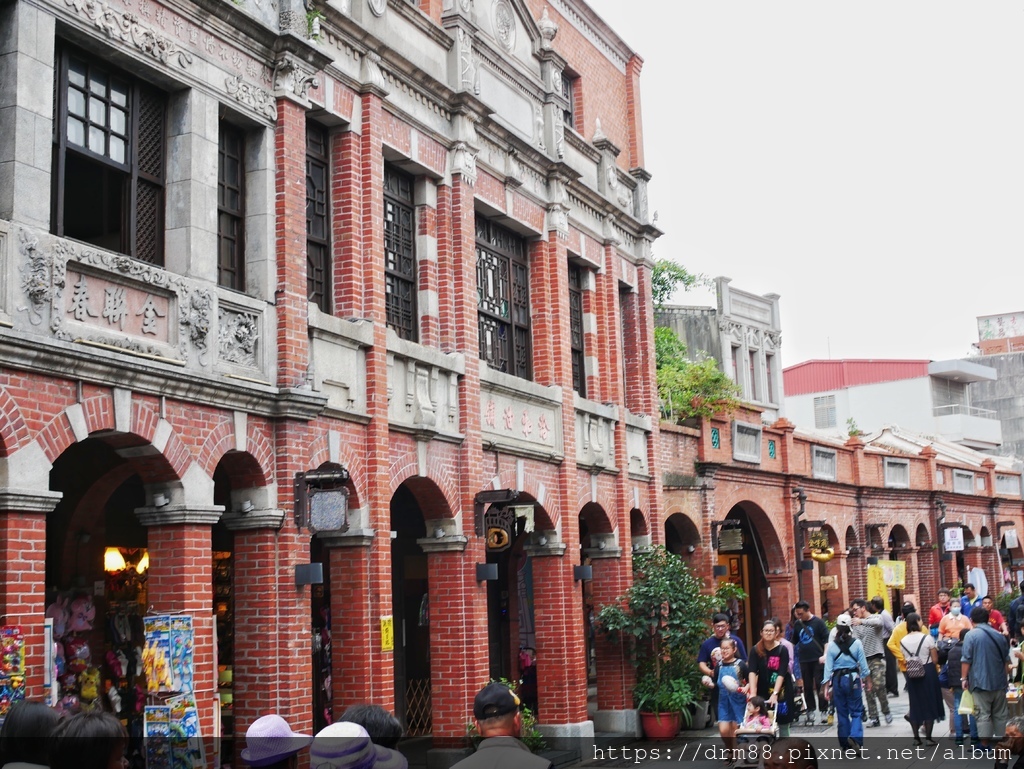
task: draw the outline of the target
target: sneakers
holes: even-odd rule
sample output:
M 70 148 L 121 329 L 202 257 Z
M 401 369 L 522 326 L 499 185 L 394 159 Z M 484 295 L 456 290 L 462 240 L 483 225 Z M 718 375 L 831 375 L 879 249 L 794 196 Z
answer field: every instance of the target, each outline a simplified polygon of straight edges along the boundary
M 885 720 L 887 724 L 891 724 L 893 721 L 893 717 L 891 713 L 885 713 L 884 716 Z
M 834 713 L 831 711 L 829 711 L 827 717 L 826 724 L 830 726 L 833 725 L 834 721 Z
M 805 725 L 810 726 L 815 725 L 815 715 L 812 711 L 808 711 L 808 712 L 805 718 Z
M 865 725 L 869 728 L 880 727 L 881 724 L 879 719 L 875 718 Z

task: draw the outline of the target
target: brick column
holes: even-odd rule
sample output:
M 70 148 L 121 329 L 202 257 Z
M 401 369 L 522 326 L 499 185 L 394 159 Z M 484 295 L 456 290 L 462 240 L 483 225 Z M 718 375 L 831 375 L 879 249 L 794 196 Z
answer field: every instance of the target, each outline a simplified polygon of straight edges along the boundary
M 454 751 L 465 746 L 465 728 L 473 713 L 466 706 L 488 678 L 486 647 L 471 648 L 472 634 L 467 634 L 466 616 L 480 614 L 486 627 L 486 582 L 473 590 L 452 588 L 466 583 L 466 573 L 475 567 L 464 555 L 468 541 L 454 526 L 455 520 L 434 520 L 426 530 L 440 526 L 446 535 L 440 538 L 426 538 L 417 541 L 427 555 L 428 580 L 431 607 L 430 628 L 432 732 L 434 751 Z
M 543 532 L 549 542 L 543 546 L 531 545 L 525 549 L 531 557 L 535 589 L 534 600 L 537 658 L 539 717 L 541 727 L 552 747 L 570 746 L 578 739 L 593 736 L 593 722 L 588 719 L 587 708 L 585 644 L 580 620 L 581 586 L 573 580 L 573 561 L 562 556 L 568 547 L 559 541 L 555 531 Z
M 205 738 L 213 734 L 214 700 L 217 695 L 213 651 L 214 626 L 212 600 L 212 527 L 220 518 L 223 506 L 213 506 L 200 508 L 175 505 L 162 507 L 146 507 L 135 509 L 141 524 L 147 527 L 147 546 L 151 563 L 147 578 L 147 598 L 150 605 L 149 613 L 187 614 L 193 617 L 194 641 L 193 653 L 194 669 L 194 693 L 199 713 L 201 732 Z
M 275 144 L 276 172 L 276 228 L 277 284 L 275 298 L 277 313 L 277 385 L 283 388 L 298 387 L 305 383 L 309 358 L 305 215 L 306 203 L 305 173 L 306 107 L 288 98 L 278 98 Z
M 636 733 L 638 726 L 636 712 L 633 707 L 632 692 L 635 682 L 635 671 L 630 661 L 628 648 L 622 643 L 617 643 L 606 634 L 597 632 L 594 639 L 597 667 L 597 712 L 594 716 L 594 731 L 622 733 Z M 592 597 L 595 608 L 610 604 L 628 588 L 622 579 L 623 558 L 620 548 L 607 547 L 603 549 L 589 548 L 586 552 L 593 568 Z
M 938 552 L 930 543 L 916 549 L 916 555 L 918 578 L 918 588 L 922 603 L 928 598 L 936 595 L 939 587 L 939 571 Z
M 0 614 L 3 618 L 2 624 L 20 626 L 25 637 L 25 693 L 27 698 L 42 699 L 45 693 L 43 686 L 44 674 L 43 663 L 45 651 L 43 643 L 43 625 L 45 602 L 46 517 L 55 507 L 62 495 L 58 492 L 27 492 L 8 489 L 0 492 Z
M 280 714 L 296 731 L 307 732 L 313 727 L 308 698 L 299 695 L 308 691 L 312 674 L 308 643 L 310 600 L 308 588 L 295 586 L 294 564 L 308 561 L 308 536 L 285 524 L 283 510 L 267 509 L 243 514 L 225 514 L 225 524 L 234 534 L 234 644 L 233 679 L 235 743 L 237 753 L 244 745 L 244 732 L 255 719 L 269 713 Z M 275 654 L 268 656 L 268 630 L 273 627 Z
M 333 691 L 333 711 L 340 715 L 348 707 L 355 704 L 371 702 L 382 705 L 390 710 L 393 706 L 393 692 L 374 691 L 370 668 L 379 660 L 379 627 L 372 626 L 379 621 L 371 605 L 368 590 L 371 545 L 374 538 L 374 532 L 364 529 L 350 529 L 346 534 L 321 536 L 324 547 L 328 550 L 331 580 L 330 588 L 332 637 L 332 680 L 338 682 Z

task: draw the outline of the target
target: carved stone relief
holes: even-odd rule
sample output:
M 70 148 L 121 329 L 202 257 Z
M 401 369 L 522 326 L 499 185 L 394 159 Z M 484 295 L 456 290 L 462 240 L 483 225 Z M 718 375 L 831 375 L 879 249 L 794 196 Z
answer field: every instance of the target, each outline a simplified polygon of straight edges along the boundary
M 516 28 L 516 16 L 510 4 L 505 0 L 495 0 L 492 7 L 492 19 L 494 36 L 505 49 L 512 50 L 515 44 Z
M 269 118 L 274 119 L 277 113 L 276 100 L 272 95 L 263 89 L 244 81 L 241 76 L 234 76 L 226 79 L 225 83 L 226 91 L 239 102 L 264 115 Z
M 458 142 L 455 146 L 452 153 L 452 173 L 460 173 L 470 186 L 475 186 L 477 177 L 476 156 L 476 152 L 470 149 L 466 143 L 462 142 Z
M 259 316 L 255 314 L 221 308 L 219 314 L 219 360 L 254 368 L 259 368 L 258 344 L 260 339 Z
M 310 87 L 318 87 L 319 82 L 315 75 L 305 64 L 290 56 L 285 56 L 275 61 L 274 74 L 274 87 L 275 91 L 291 94 L 302 99 L 307 99 Z
M 173 39 L 157 34 L 141 24 L 139 18 L 132 13 L 116 11 L 100 0 L 65 0 L 66 4 L 92 23 L 94 27 L 111 38 L 130 45 L 164 64 L 175 62 L 185 70 L 192 64 L 193 58 L 190 54 L 178 48 Z
M 387 0 L 368 0 L 368 4 L 371 11 L 375 16 L 379 17 L 383 15 L 387 7 Z
M 558 25 L 549 18 L 548 9 L 545 5 L 541 18 L 538 22 L 538 26 L 541 36 L 541 46 L 545 49 L 549 49 L 553 40 L 558 32 Z

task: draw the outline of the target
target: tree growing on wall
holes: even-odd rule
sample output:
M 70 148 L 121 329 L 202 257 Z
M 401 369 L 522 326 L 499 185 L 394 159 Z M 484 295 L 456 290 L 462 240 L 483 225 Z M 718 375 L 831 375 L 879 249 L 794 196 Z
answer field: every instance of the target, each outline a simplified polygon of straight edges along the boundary
M 686 345 L 672 329 L 658 326 L 654 333 L 657 383 L 663 417 L 677 421 L 709 417 L 719 413 L 728 413 L 739 405 L 739 389 L 718 366 L 714 359 L 707 357 L 694 361 L 688 359 Z M 668 260 L 658 260 L 653 268 L 652 291 L 655 307 L 660 308 L 679 286 L 688 289 L 706 282 L 705 276 L 691 274 L 683 266 Z

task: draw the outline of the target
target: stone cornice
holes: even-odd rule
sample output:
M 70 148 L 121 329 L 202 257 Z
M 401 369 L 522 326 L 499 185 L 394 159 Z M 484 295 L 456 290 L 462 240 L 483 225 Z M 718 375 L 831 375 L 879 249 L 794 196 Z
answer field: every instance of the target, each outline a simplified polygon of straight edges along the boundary
M 345 547 L 349 548 L 360 547 L 369 548 L 376 537 L 376 531 L 372 529 L 351 529 L 344 533 L 335 532 L 320 532 L 315 535 L 325 548 Z
M 224 512 L 224 507 L 219 505 L 204 507 L 180 505 L 169 505 L 161 507 L 144 507 L 136 508 L 135 513 L 140 523 L 144 526 L 199 525 L 215 525 L 220 519 Z
M 27 490 L 8 488 L 0 491 L 0 513 L 7 512 L 36 513 L 51 513 L 64 495 L 60 492 Z
M 280 509 L 267 509 L 263 510 L 255 510 L 249 513 L 233 512 L 225 512 L 221 519 L 227 528 L 232 531 L 242 531 L 258 529 L 268 529 L 279 530 L 283 525 L 285 517 L 284 511 Z
M 445 536 L 441 538 L 422 538 L 416 540 L 424 552 L 428 554 L 432 553 L 447 552 L 464 552 L 468 543 L 468 538 L 463 535 L 455 535 L 453 536 Z

